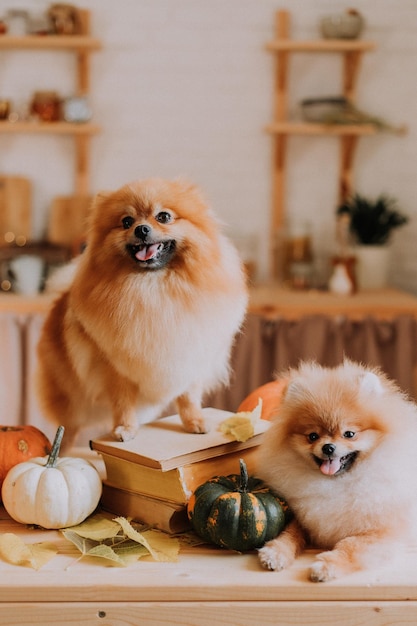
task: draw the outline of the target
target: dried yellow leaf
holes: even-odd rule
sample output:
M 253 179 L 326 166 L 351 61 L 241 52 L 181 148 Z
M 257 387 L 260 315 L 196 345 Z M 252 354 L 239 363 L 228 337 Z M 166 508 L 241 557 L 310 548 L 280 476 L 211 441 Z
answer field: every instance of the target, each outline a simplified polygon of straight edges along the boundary
M 121 517 L 110 520 L 102 515 L 98 514 L 92 516 L 85 522 L 67 529 L 62 530 L 63 535 L 76 546 L 83 556 L 92 556 L 107 559 L 111 564 L 125 566 L 142 557 L 151 555 L 155 561 L 176 561 L 179 553 L 179 540 L 158 531 L 147 530 L 142 532 L 137 531 L 126 518 Z
M 96 514 L 91 516 L 81 523 L 66 530 L 70 530 L 76 532 L 79 536 L 97 541 L 102 541 L 106 539 L 115 537 L 120 531 L 120 525 L 116 522 L 100 514 Z
M 120 517 L 115 519 L 120 525 L 127 536 L 145 547 L 156 561 L 165 562 L 174 562 L 177 560 L 179 551 L 179 540 L 157 530 L 148 530 L 141 533 L 134 529 L 130 523 L 126 518 Z
M 232 435 L 233 439 L 239 442 L 244 442 L 254 436 L 256 422 L 261 418 L 262 408 L 262 401 L 260 398 L 258 404 L 251 412 L 239 412 L 226 419 L 220 423 L 219 428 L 224 434 Z
M 0 536 L 0 557 L 5 561 L 11 564 L 29 567 L 38 570 L 57 554 L 58 550 L 54 544 L 48 542 L 44 542 L 32 544 L 25 544 L 22 539 L 13 533 L 5 533 Z

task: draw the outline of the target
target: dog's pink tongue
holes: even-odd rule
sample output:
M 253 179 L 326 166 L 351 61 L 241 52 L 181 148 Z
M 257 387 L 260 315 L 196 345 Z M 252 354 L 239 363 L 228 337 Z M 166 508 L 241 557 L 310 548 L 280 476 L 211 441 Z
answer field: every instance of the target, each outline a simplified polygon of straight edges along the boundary
M 341 465 L 339 459 L 335 458 L 336 459 L 327 460 L 323 461 L 321 465 L 320 466 L 320 470 L 323 474 L 328 475 L 333 475 L 339 470 Z
M 156 256 L 160 246 L 160 244 L 156 243 L 157 244 L 147 245 L 143 246 L 135 255 L 137 259 L 141 261 L 145 261 Z

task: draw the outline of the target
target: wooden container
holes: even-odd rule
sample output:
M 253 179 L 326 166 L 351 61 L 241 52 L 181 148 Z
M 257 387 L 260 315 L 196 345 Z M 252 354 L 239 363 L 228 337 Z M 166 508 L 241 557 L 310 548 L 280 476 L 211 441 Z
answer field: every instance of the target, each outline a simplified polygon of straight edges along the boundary
M 0 176 L 0 245 L 7 243 L 11 243 L 21 236 L 27 241 L 31 234 L 31 183 L 27 178 L 11 176 Z M 9 237 L 5 239 L 6 233 L 13 233 Z

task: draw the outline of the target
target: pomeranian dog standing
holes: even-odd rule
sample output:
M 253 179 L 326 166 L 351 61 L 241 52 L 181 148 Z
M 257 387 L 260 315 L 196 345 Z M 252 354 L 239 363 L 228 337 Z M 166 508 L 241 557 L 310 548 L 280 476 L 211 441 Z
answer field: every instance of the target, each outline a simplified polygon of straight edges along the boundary
M 41 406 L 46 415 L 66 428 L 66 447 L 70 447 L 80 429 L 110 412 L 113 419 L 113 434 L 117 440 L 126 441 L 134 437 L 139 424 L 154 420 L 174 400 L 186 431 L 194 433 L 205 433 L 206 427 L 201 411 L 202 395 L 228 380 L 230 352 L 234 338 L 242 323 L 247 305 L 247 291 L 244 271 L 235 248 L 221 232 L 218 223 L 196 188 L 185 182 L 150 179 L 129 184 L 112 193 L 97 195 L 91 210 L 86 248 L 75 264 L 74 277 L 55 302 L 44 325 L 38 346 L 38 388 Z
M 394 383 L 390 381 L 377 369 L 369 369 L 347 360 L 341 365 L 333 369 L 306 362 L 288 373 L 288 384 L 274 421 L 260 449 L 258 474 L 287 499 L 294 517 L 283 533 L 260 549 L 259 556 L 262 566 L 271 570 L 281 570 L 289 566 L 307 544 L 326 550 L 318 554 L 310 570 L 310 580 L 318 582 L 328 581 L 354 571 L 380 565 L 397 555 L 416 532 L 417 478 L 417 407 L 403 395 Z

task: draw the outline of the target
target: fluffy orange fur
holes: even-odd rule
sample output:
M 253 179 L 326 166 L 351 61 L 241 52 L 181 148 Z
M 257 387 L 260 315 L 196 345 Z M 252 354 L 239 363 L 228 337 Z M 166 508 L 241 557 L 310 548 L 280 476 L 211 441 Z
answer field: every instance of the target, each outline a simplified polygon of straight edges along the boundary
M 91 210 L 86 248 L 75 264 L 72 278 L 55 302 L 45 323 L 38 346 L 38 387 L 41 406 L 48 417 L 65 426 L 67 447 L 72 443 L 80 428 L 111 413 L 114 437 L 124 441 L 135 436 L 138 424 L 153 420 L 174 400 L 185 427 L 189 432 L 204 432 L 205 426 L 201 411 L 202 394 L 228 381 L 230 349 L 244 317 L 247 303 L 247 291 L 243 269 L 235 248 L 221 232 L 219 224 L 195 187 L 185 182 L 151 179 L 130 184 L 112 193 L 98 195 Z
M 402 392 L 377 369 L 370 369 L 346 360 L 343 364 L 335 368 L 325 368 L 313 363 L 305 363 L 288 374 L 289 382 L 274 422 L 260 449 L 258 474 L 286 498 L 294 514 L 293 520 L 282 534 L 265 545 L 259 552 L 260 563 L 267 569 L 279 570 L 287 568 L 308 543 L 326 551 L 318 554 L 309 574 L 311 580 L 317 582 L 327 581 L 360 569 L 381 565 L 394 557 L 415 534 L 417 517 L 417 410 L 415 404 L 407 399 Z

